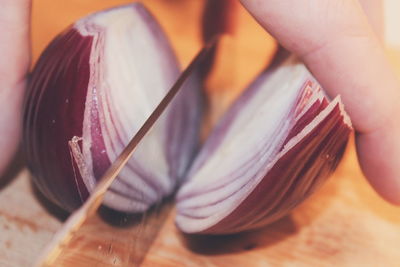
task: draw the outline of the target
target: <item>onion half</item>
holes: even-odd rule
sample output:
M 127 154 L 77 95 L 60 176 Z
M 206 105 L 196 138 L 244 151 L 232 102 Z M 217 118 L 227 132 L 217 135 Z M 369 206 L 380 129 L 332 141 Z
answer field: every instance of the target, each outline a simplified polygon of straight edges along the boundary
M 178 63 L 168 41 L 157 22 L 141 4 L 136 3 L 91 15 L 77 22 L 54 40 L 42 55 L 33 72 L 25 106 L 24 141 L 29 165 L 35 175 L 37 185 L 45 195 L 62 207 L 70 211 L 78 207 L 86 198 L 100 178 L 162 99 L 179 74 Z M 128 163 L 105 196 L 105 205 L 123 212 L 142 212 L 172 192 L 183 175 L 198 144 L 198 130 L 201 114 L 200 82 L 194 79 L 187 85 L 193 87 L 190 94 L 186 94 L 176 101 L 182 103 L 169 111 L 171 115 L 158 124 L 157 130 L 146 137 L 151 147 L 142 148 L 135 152 L 137 156 Z M 189 127 L 192 131 L 182 131 L 182 127 Z
M 177 216 L 176 221 L 179 228 L 186 233 L 203 233 L 212 234 L 233 233 L 256 228 L 276 220 L 285 215 L 309 195 L 335 168 L 342 155 L 352 128 L 350 120 L 344 110 L 339 97 L 330 102 L 316 81 L 304 66 L 292 57 L 278 66 L 267 70 L 247 89 L 226 114 L 203 146 L 191 167 L 187 181 L 180 189 L 177 195 Z

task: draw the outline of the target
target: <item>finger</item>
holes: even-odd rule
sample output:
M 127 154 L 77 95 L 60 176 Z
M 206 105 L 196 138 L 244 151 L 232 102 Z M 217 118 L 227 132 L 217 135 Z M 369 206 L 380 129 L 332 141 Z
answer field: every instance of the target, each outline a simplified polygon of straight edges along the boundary
M 0 104 L 1 108 L 0 119 L 0 147 L 1 151 L 0 156 L 0 174 L 3 173 L 13 156 L 19 144 L 20 134 L 21 105 L 25 87 L 25 78 L 29 67 L 30 57 L 29 31 L 30 11 L 30 1 L 26 0 L 0 0 L 0 82 Z
M 370 23 L 379 39 L 383 39 L 384 30 L 383 7 L 383 0 L 360 0 L 361 6 L 362 6 L 364 11 L 368 18 L 369 22 Z
M 242 0 L 242 2 L 266 30 L 270 32 L 286 48 L 300 56 L 308 67 L 328 93 L 332 96 L 340 94 L 351 117 L 358 135 L 357 144 L 360 164 L 364 173 L 375 188 L 380 194 L 391 202 L 400 204 L 400 153 L 399 122 L 397 117 L 400 112 L 400 98 L 399 83 L 385 56 L 382 48 L 370 27 L 366 17 L 361 7 L 357 1 L 347 0 L 338 1 L 320 0 Z
M 0 10 L 0 54 L 2 59 L 0 63 L 0 81 L 3 83 L 18 82 L 21 78 L 21 74 L 25 75 L 29 66 L 30 57 L 29 54 L 29 47 L 30 45 L 29 40 L 30 0 L 0 0 L 1 9 Z

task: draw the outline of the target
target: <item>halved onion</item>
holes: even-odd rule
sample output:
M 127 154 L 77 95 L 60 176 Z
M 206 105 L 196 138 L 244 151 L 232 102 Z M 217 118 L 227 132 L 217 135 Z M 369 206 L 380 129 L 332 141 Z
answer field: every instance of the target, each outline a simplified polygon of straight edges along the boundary
M 263 73 L 243 94 L 226 114 L 203 146 L 190 169 L 187 182 L 180 188 L 177 197 L 177 216 L 176 221 L 179 228 L 186 233 L 204 233 L 211 234 L 232 233 L 259 227 L 276 220 L 285 215 L 315 190 L 336 166 L 343 152 L 352 128 L 350 121 L 344 110 L 339 97 L 329 101 L 316 81 L 303 65 L 291 57 L 283 63 Z
M 136 3 L 91 15 L 77 22 L 55 39 L 44 52 L 34 70 L 28 92 L 25 110 L 24 141 L 29 165 L 36 177 L 35 181 L 44 194 L 62 207 L 70 211 L 78 207 L 93 189 L 97 181 L 111 164 L 161 100 L 179 75 L 178 63 L 168 41 L 157 22 L 141 4 Z M 142 212 L 172 192 L 183 175 L 197 145 L 198 139 L 196 132 L 200 122 L 201 111 L 200 82 L 190 82 L 194 92 L 180 97 L 181 106 L 174 107 L 173 116 L 164 116 L 162 122 L 158 122 L 157 130 L 146 137 L 151 147 L 141 148 L 136 152 L 136 156 L 123 170 L 105 197 L 105 205 L 123 212 Z M 182 127 L 188 127 L 193 131 L 182 131 Z

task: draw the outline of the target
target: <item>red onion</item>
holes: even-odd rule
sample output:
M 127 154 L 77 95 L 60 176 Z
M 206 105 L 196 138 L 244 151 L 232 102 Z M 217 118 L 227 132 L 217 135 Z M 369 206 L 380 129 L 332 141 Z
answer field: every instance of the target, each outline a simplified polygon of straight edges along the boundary
M 243 93 L 226 114 L 212 133 L 197 156 L 188 174 L 188 180 L 180 189 L 177 196 L 177 225 L 183 232 L 215 234 L 239 232 L 262 226 L 276 220 L 285 215 L 314 191 L 336 167 L 342 155 L 352 128 L 350 120 L 344 110 L 339 97 L 330 102 L 316 81 L 304 66 L 292 57 L 281 64 L 266 71 Z
M 338 97 L 330 102 L 317 82 L 302 64 L 291 58 L 284 60 L 280 57 L 276 62 L 256 79 L 227 112 L 196 155 L 201 114 L 201 76 L 199 71 L 185 86 L 190 87 L 176 101 L 151 134 L 113 184 L 105 197 L 104 204 L 116 210 L 127 212 L 143 212 L 179 187 L 177 195 L 177 225 L 183 232 L 220 234 L 243 231 L 267 224 L 285 215 L 315 190 L 338 164 L 352 128 L 349 120 Z M 179 74 L 178 64 L 167 40 L 154 18 L 139 4 L 132 4 L 91 15 L 77 22 L 54 40 L 44 52 L 34 70 L 27 97 L 24 122 L 24 144 L 29 164 L 39 188 L 48 198 L 67 210 L 74 210 L 85 200 L 99 179 L 160 101 Z
M 62 207 L 70 211 L 78 207 L 84 201 L 99 179 L 164 96 L 179 74 L 178 64 L 168 41 L 157 23 L 141 4 L 132 4 L 92 15 L 77 22 L 55 39 L 43 53 L 33 72 L 25 107 L 24 140 L 29 165 L 35 175 L 36 184 L 45 195 Z M 174 112 L 174 125 L 167 121 L 159 122 L 158 130 L 152 132 L 151 147 L 137 151 L 136 156 L 121 173 L 105 197 L 105 205 L 118 210 L 128 212 L 137 212 L 144 211 L 165 196 L 170 195 L 181 178 L 197 144 L 197 135 L 201 110 L 199 91 L 194 87 L 191 94 L 181 98 L 180 112 Z M 184 126 L 192 130 L 184 132 L 174 128 Z M 200 89 L 199 82 L 191 82 L 192 86 Z

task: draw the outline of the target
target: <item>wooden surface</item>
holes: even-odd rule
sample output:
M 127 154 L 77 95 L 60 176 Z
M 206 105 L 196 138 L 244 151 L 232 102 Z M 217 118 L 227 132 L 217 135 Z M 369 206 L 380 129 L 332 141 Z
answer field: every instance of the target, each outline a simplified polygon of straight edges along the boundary
M 172 222 L 172 216 L 154 243 L 144 262 L 144 266 L 400 266 L 400 209 L 393 207 L 379 199 L 364 180 L 357 166 L 353 146 L 351 146 L 343 162 L 327 184 L 290 215 L 271 225 L 257 231 L 237 235 L 222 237 L 185 237 L 176 230 Z
M 400 208 L 392 206 L 380 199 L 363 178 L 358 166 L 353 145 L 351 144 L 339 168 L 323 187 L 290 215 L 271 225 L 259 230 L 238 235 L 219 237 L 187 237 L 178 232 L 173 223 L 174 214 L 172 210 L 145 256 L 142 266 L 400 266 Z M 51 205 L 35 191 L 30 180 L 30 175 L 21 160 L 17 160 L 14 168 L 0 180 L 0 266 L 30 266 L 55 231 L 60 228 L 66 215 Z M 271 56 L 274 46 L 269 36 L 263 33 L 242 11 L 238 16 L 242 26 L 238 31 L 235 41 L 226 41 L 224 45 L 226 55 L 220 55 L 219 65 L 208 82 L 212 114 L 210 123 L 214 122 L 229 102 L 257 72 Z M 94 219 L 75 242 L 75 254 L 67 255 L 66 266 L 71 266 L 71 261 L 94 266 L 121 266 L 135 240 L 131 235 L 135 227 L 113 228 L 99 217 Z M 160 19 L 178 52 L 179 58 L 184 66 L 200 46 L 199 27 L 203 1 L 174 0 L 145 0 Z M 62 0 L 36 0 L 34 4 L 33 45 L 34 59 L 54 35 L 75 19 L 91 11 L 129 1 Z M 391 50 L 390 55 L 400 74 L 400 53 Z M 95 256 L 79 258 L 86 250 L 97 251 Z
M 366 183 L 358 169 L 353 146 L 350 146 L 345 158 L 337 171 L 319 191 L 290 215 L 271 225 L 257 231 L 237 235 L 220 237 L 186 237 L 177 231 L 173 222 L 174 213 L 171 213 L 144 259 L 143 266 L 251 266 L 300 266 L 400 266 L 400 208 L 394 207 L 381 200 Z M 0 192 L 0 266 L 30 266 L 52 235 L 61 225 L 62 213 L 49 214 L 48 205 L 43 205 L 44 201 L 34 193 L 29 178 L 29 174 L 26 169 L 21 169 L 15 176 Z M 129 237 L 129 231 L 123 228 L 115 228 L 113 232 L 106 232 L 111 229 L 101 221 L 92 222 L 90 229 L 84 229 L 84 234 L 75 243 L 77 253 L 64 258 L 64 262 L 81 262 L 87 267 L 89 263 L 104 267 L 108 262 L 112 266 L 121 266 L 129 256 L 125 250 L 135 246 L 134 238 Z M 97 251 L 97 256 L 91 258 L 86 251 Z M 92 246 L 85 248 L 85 243 Z

